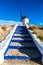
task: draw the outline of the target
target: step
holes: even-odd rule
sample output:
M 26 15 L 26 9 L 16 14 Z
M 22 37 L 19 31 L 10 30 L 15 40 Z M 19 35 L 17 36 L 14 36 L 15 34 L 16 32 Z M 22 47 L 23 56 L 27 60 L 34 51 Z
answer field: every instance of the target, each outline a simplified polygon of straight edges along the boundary
M 5 55 L 5 57 L 3 58 L 8 59 L 33 59 L 41 57 L 41 56 L 38 50 L 36 49 L 9 49 Z
M 18 28 L 17 26 L 16 30 L 28 30 L 25 28 Z
M 27 43 L 22 43 L 12 42 L 11 41 L 10 46 L 19 46 L 30 47 L 35 47 L 35 44 L 31 42 L 29 43 L 25 42 Z
M 30 36 L 31 37 L 29 34 L 15 34 L 12 36 Z
M 25 28 L 20 27 L 22 28 L 18 27 L 17 27 L 16 29 L 27 29 Z
M 26 29 L 17 29 L 14 31 L 19 32 L 25 32 L 23 31 L 28 32 L 28 30 Z
M 14 30 L 17 32 L 29 32 L 25 29 L 19 30 L 20 29 L 16 30 L 18 29 Z
M 27 38 L 25 37 L 13 36 L 12 39 L 17 40 L 17 39 L 22 40 L 20 39 L 25 40 L 23 39 L 28 40 L 32 40 L 31 36 L 30 39 L 28 36 Z
M 13 34 L 28 34 L 28 32 L 16 32 Z
M 25 28 L 21 28 L 17 27 L 16 30 L 19 29 L 27 29 Z
M 17 30 L 27 30 L 26 27 L 22 27 L 20 26 L 15 29 Z
M 12 38 L 11 42 L 33 42 L 33 40 L 24 40 L 26 39 L 22 40 L 13 40 Z
M 33 38 L 30 36 L 14 36 L 11 38 L 24 38 L 22 39 L 29 38 Z
M 9 49 L 23 49 L 21 48 L 25 49 L 29 49 L 30 48 L 35 49 L 36 47 L 37 46 L 32 47 L 31 45 L 31 47 L 21 46 L 9 46 Z
M 26 26 L 16 26 L 19 28 L 26 28 Z
M 14 31 L 20 33 L 25 33 L 23 32 L 28 33 L 28 31 L 21 31 L 17 30 L 19 31 Z
M 17 29 L 14 31 L 19 32 L 23 32 L 24 31 L 25 32 L 29 32 L 25 29 Z
M 18 27 L 15 29 L 26 29 L 26 27 Z
M 39 57 L 34 58 L 23 56 L 4 56 L 4 59 L 7 60 L 13 60 L 11 59 L 15 60 L 17 59 L 20 60 L 39 60 L 40 59 L 41 61 L 41 56 Z
M 12 40 L 33 40 L 30 38 L 14 38 L 13 36 Z

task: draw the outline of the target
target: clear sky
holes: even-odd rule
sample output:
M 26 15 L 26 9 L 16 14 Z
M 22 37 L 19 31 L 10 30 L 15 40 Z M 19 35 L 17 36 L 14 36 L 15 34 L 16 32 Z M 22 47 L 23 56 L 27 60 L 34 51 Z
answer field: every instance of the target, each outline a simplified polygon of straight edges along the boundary
M 16 21 L 20 21 L 20 12 L 22 9 L 22 15 L 24 15 L 28 16 L 29 20 L 30 18 L 30 23 L 33 23 L 38 25 L 41 24 L 43 25 L 43 0 L 0 0 L 0 20 L 4 20 L 5 20 L 9 22 L 9 20 Z M 2 22 L 0 21 L 0 23 L 4 22 L 2 21 Z

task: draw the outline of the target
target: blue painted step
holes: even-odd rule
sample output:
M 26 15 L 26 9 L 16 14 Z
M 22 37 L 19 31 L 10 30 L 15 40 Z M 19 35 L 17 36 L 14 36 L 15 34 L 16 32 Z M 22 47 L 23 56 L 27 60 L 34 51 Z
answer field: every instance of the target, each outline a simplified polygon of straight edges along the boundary
M 10 49 L 28 49 L 32 48 L 35 49 L 37 47 L 35 46 L 28 47 L 20 46 L 9 46 Z
M 34 58 L 23 56 L 4 56 L 5 61 L 6 59 L 9 60 L 13 59 L 16 60 L 14 59 L 25 60 L 36 60 L 34 59 L 38 60 L 42 58 L 40 57 L 42 56 Z
M 15 32 L 15 34 L 28 34 L 28 32 Z
M 11 38 L 25 38 L 23 39 L 28 38 L 32 38 L 29 36 L 14 36 Z
M 36 49 L 38 48 L 26 49 L 25 49 L 21 48 L 23 49 L 18 49 L 20 53 L 28 55 L 26 56 L 22 55 L 21 57 L 19 54 L 19 57 L 17 53 L 16 57 L 13 51 L 12 51 L 14 55 L 12 56 L 11 54 L 7 55 L 5 54 L 4 58 L 6 59 L 26 59 L 24 60 L 28 59 L 27 60 L 33 59 L 37 59 L 41 58 L 40 52 Z M 15 49 L 11 49 L 14 50 L 15 52 Z M 9 47 L 9 49 L 10 49 L 10 48 Z M 13 58 L 13 57 L 14 57 L 15 58 Z
M 21 28 L 14 30 L 16 31 L 25 31 L 26 33 L 27 29 L 19 29 Z
M 28 29 L 24 28 L 16 28 L 16 30 L 22 30 L 26 31 Z
M 27 32 L 16 32 L 13 34 L 30 34 Z
M 33 42 L 33 40 L 11 40 L 11 42 L 25 42 L 23 43 L 28 42 Z
M 26 29 L 26 27 L 18 27 L 15 29 Z

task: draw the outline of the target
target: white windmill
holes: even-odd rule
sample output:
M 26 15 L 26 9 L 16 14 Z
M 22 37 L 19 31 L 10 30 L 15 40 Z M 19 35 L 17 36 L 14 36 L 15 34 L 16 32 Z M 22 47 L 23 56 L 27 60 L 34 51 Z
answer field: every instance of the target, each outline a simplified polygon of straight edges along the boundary
M 29 18 L 27 16 L 23 16 L 21 11 L 21 16 L 22 26 L 25 26 L 27 22 L 28 24 L 29 22 Z

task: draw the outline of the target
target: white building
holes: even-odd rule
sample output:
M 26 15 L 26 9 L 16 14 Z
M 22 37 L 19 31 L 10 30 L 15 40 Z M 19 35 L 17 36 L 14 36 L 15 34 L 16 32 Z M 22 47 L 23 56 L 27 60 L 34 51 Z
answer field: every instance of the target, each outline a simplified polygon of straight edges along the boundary
M 23 17 L 22 18 L 22 25 L 25 26 L 27 22 L 28 24 L 29 22 L 29 18 L 25 16 Z

